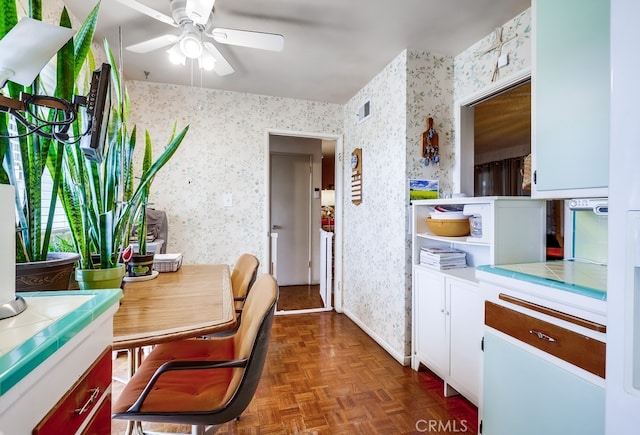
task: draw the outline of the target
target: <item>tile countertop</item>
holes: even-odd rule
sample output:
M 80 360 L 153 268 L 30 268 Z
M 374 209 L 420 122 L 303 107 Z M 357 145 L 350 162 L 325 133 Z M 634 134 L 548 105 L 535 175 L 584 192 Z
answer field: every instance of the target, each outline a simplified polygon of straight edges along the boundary
M 27 309 L 21 314 L 0 321 L 0 395 L 2 395 L 44 361 L 101 314 L 121 299 L 122 293 L 120 289 L 107 290 L 26 292 L 18 294 L 27 301 Z
M 600 300 L 606 301 L 607 266 L 598 264 L 563 260 L 534 263 L 513 264 L 489 266 L 485 265 L 476 267 L 479 270 L 546 286 Z

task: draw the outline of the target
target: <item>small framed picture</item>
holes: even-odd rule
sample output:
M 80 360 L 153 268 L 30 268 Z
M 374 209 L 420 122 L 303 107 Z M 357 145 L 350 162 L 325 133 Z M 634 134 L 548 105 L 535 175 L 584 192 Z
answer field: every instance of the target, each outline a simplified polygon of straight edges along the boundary
M 439 191 L 439 180 L 431 180 L 409 179 L 409 197 L 410 201 L 416 200 L 427 199 L 438 199 Z

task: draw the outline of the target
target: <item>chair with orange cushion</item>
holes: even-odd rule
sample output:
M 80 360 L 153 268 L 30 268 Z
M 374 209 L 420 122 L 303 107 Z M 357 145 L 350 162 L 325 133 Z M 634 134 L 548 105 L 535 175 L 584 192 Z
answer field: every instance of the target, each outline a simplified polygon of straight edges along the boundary
M 112 406 L 113 419 L 193 425 L 193 433 L 203 434 L 206 426 L 217 426 L 236 419 L 248 406 L 257 388 L 265 362 L 278 292 L 278 285 L 270 274 L 262 274 L 257 279 L 247 298 L 243 312 L 243 320 L 235 334 L 224 337 L 214 337 L 206 340 L 198 339 L 188 339 L 157 345 L 144 360 Z M 210 429 L 215 433 L 216 427 Z
M 231 281 L 235 304 L 236 312 L 241 311 L 248 293 L 256 278 L 259 265 L 259 261 L 253 254 L 245 253 L 239 257 L 233 269 L 231 276 Z

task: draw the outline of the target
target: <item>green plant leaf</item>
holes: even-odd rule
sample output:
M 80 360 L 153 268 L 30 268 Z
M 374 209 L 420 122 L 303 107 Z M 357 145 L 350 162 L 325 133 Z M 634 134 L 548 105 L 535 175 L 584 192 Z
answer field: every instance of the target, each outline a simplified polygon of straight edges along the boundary
M 93 39 L 98 18 L 99 8 L 101 3 L 98 2 L 89 14 L 74 37 L 74 57 L 73 82 L 75 83 L 90 50 L 91 44 Z M 94 66 L 91 70 L 95 69 Z

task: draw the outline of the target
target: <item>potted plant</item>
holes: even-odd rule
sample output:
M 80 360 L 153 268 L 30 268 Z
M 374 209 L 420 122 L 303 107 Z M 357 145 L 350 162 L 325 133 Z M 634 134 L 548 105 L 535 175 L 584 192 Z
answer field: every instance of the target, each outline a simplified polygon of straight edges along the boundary
M 59 141 L 28 132 L 22 124 L 16 123 L 17 137 L 11 139 L 17 146 L 13 149 L 10 140 L 10 115 L 0 112 L 0 164 L 3 159 L 5 164 L 0 166 L 0 183 L 14 185 L 16 192 L 16 291 L 67 289 L 73 266 L 80 256 L 76 253 L 49 253 L 54 213 L 61 174 L 58 169 L 61 162 L 56 160 L 53 151 L 67 146 Z M 56 84 L 53 96 L 68 101 L 72 100 L 75 81 L 88 54 L 98 15 L 97 4 L 72 40 L 67 43 L 57 54 Z M 3 12 L 0 21 L 0 39 L 18 23 L 17 0 L 0 0 L 0 8 Z M 10 98 L 19 98 L 21 93 L 50 95 L 38 77 L 32 86 L 25 87 L 10 81 L 4 89 Z M 51 171 L 53 191 L 50 200 L 45 201 L 42 194 L 43 180 L 47 166 Z M 42 0 L 30 0 L 29 5 L 29 17 L 42 21 Z M 69 15 L 64 7 L 60 20 L 60 26 L 71 27 Z M 28 122 L 33 122 L 35 114 L 30 112 L 23 114 Z M 54 113 L 37 113 L 37 116 L 53 118 Z M 43 209 L 48 209 L 48 218 L 43 222 Z
M 133 245 L 129 245 L 131 250 L 128 257 L 127 266 L 127 277 L 134 278 L 148 277 L 153 274 L 153 270 L 154 252 L 147 252 L 147 210 L 151 181 L 142 188 L 142 194 L 140 204 L 135 214 L 135 232 L 138 243 L 138 247 L 137 251 L 133 249 Z M 151 138 L 149 132 L 145 130 L 145 149 L 142 167 L 142 174 L 146 173 L 152 165 L 152 147 Z M 175 135 L 176 124 L 174 125 L 173 137 Z
M 80 256 L 80 266 L 76 270 L 75 277 L 81 289 L 119 287 L 125 272 L 122 256 L 124 248 L 129 245 L 130 232 L 135 220 L 137 212 L 148 196 L 148 187 L 157 173 L 169 160 L 178 148 L 188 131 L 186 127 L 173 136 L 157 160 L 145 166 L 137 186 L 133 186 L 133 158 L 136 141 L 136 126 L 129 135 L 127 122 L 128 110 L 128 97 L 122 86 L 117 69 L 110 66 L 115 64 L 109 45 L 105 39 L 105 50 L 109 63 L 102 66 L 110 70 L 111 83 L 115 102 L 111 107 L 103 159 L 100 164 L 85 158 L 79 146 L 67 147 L 57 151 L 56 158 L 62 160 L 60 199 L 68 219 L 74 244 Z M 89 61 L 91 69 L 96 69 L 91 55 Z

